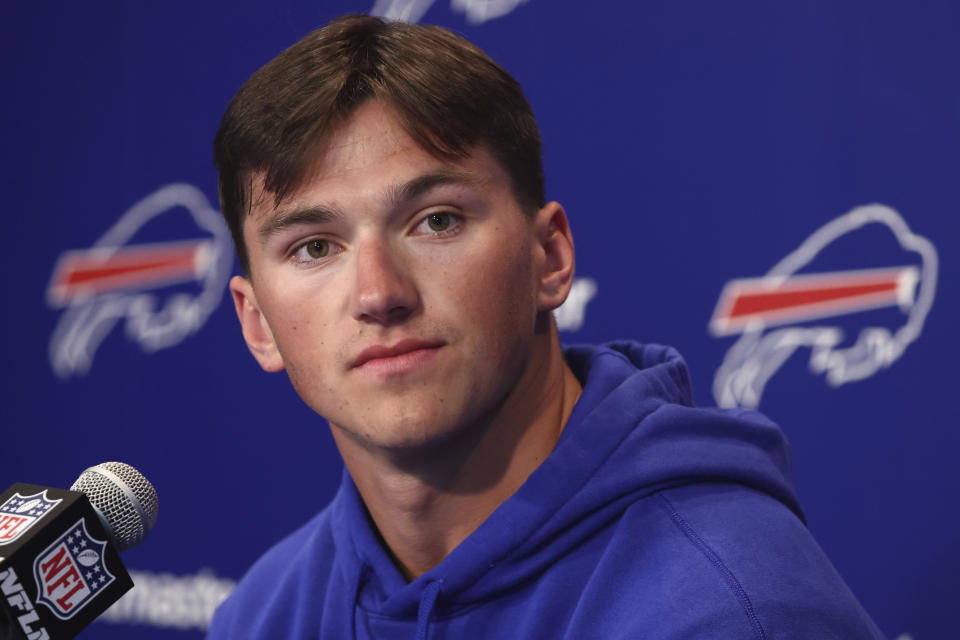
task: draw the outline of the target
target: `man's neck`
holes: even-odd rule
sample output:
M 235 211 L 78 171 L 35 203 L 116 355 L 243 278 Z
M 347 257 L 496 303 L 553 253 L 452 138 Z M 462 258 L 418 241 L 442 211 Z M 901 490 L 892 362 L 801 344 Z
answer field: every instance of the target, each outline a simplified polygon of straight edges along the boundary
M 552 451 L 581 391 L 580 384 L 563 359 L 555 328 L 541 335 L 521 378 L 498 408 L 479 425 L 472 425 L 457 436 L 417 451 L 385 452 L 364 447 L 334 427 L 333 434 L 345 462 L 384 543 L 407 579 L 413 579 L 437 565 L 499 506 L 516 491 Z

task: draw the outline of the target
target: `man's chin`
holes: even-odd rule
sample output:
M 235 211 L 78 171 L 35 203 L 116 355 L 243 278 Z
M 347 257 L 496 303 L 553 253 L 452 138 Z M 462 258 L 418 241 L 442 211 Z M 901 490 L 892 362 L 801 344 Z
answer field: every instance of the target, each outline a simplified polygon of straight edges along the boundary
M 441 455 L 452 455 L 453 450 L 470 447 L 469 441 L 474 440 L 468 428 L 450 417 L 432 414 L 426 415 L 407 415 L 397 420 L 395 412 L 392 420 L 384 416 L 381 421 L 372 417 L 357 427 L 338 426 L 331 422 L 331 428 L 348 438 L 372 454 L 389 458 L 396 463 L 403 461 L 410 464 L 436 458 Z
M 331 421 L 331 427 L 339 430 L 369 449 L 398 450 L 422 448 L 447 439 L 457 429 L 449 422 L 437 416 L 420 412 L 401 412 L 396 410 L 384 411 L 384 415 L 366 415 L 357 420 L 340 422 Z

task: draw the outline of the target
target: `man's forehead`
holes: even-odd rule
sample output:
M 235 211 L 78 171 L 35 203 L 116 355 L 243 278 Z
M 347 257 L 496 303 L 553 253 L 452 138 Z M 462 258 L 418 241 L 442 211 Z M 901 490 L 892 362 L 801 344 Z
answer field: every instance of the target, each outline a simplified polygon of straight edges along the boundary
M 387 180 L 372 186 L 372 191 L 379 200 L 389 205 L 399 206 L 441 187 L 459 187 L 481 191 L 489 188 L 498 178 L 509 181 L 508 177 L 484 149 L 478 149 L 476 153 L 456 162 L 440 160 L 425 166 L 418 167 L 395 180 Z M 315 167 L 304 180 L 278 201 L 275 193 L 265 189 L 265 174 L 260 172 L 251 176 L 251 206 L 247 216 L 248 221 L 259 227 L 269 223 L 270 219 L 286 216 L 292 212 L 306 208 L 319 208 L 336 209 L 337 201 L 332 189 L 329 199 L 325 198 L 324 181 L 336 177 L 330 174 L 324 174 Z
M 284 214 L 288 210 L 315 205 L 318 194 L 322 199 L 325 185 L 336 187 L 338 178 L 350 180 L 358 176 L 364 178 L 358 188 L 368 189 L 380 198 L 395 201 L 406 200 L 438 185 L 457 184 L 482 188 L 497 180 L 510 180 L 505 170 L 482 143 L 472 145 L 463 158 L 441 158 L 421 146 L 409 136 L 393 109 L 379 101 L 371 101 L 359 107 L 351 117 L 334 129 L 316 148 L 301 180 L 279 202 L 276 194 L 266 189 L 266 171 L 251 174 L 251 204 L 248 217 L 259 226 L 265 219 Z
M 328 223 L 350 217 L 349 212 L 343 210 L 335 203 L 327 203 L 310 198 L 298 200 L 295 196 L 292 200 L 282 202 L 270 211 L 264 211 L 258 216 L 251 218 L 251 222 L 257 229 L 258 235 L 264 240 L 286 228 L 294 227 L 298 225 L 322 222 Z M 384 199 L 388 208 L 402 207 L 407 203 L 412 202 L 434 189 L 446 185 L 473 187 L 480 191 L 484 182 L 475 172 L 453 170 L 440 170 L 421 174 L 402 183 L 388 185 L 383 191 Z
M 435 167 L 425 169 L 418 173 L 413 172 L 403 179 L 392 182 L 385 182 L 377 186 L 381 198 L 391 203 L 398 204 L 408 201 L 420 196 L 434 188 L 448 185 L 478 188 L 486 187 L 494 178 L 486 173 L 476 170 L 468 158 L 462 163 L 454 163 L 439 161 Z M 266 189 L 264 171 L 251 175 L 251 206 L 248 217 L 255 222 L 261 222 L 266 218 L 282 215 L 289 210 L 303 207 L 306 202 L 314 202 L 318 192 L 322 193 L 322 184 L 325 178 L 333 177 L 314 170 L 303 182 L 278 201 L 275 193 Z M 321 188 L 316 188 L 319 182 Z

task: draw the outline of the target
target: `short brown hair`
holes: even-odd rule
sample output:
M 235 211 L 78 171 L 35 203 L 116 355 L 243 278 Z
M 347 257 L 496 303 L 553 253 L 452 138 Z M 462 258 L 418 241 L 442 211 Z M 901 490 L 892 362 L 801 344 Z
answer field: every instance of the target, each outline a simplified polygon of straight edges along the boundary
M 250 210 L 253 174 L 263 173 L 265 191 L 274 194 L 276 205 L 303 183 L 307 169 L 324 139 L 363 102 L 371 98 L 384 100 L 395 110 L 406 133 L 426 151 L 438 158 L 453 160 L 465 158 L 473 145 L 483 142 L 510 175 L 514 194 L 524 211 L 536 211 L 545 201 L 540 138 L 533 113 L 518 83 L 479 48 L 444 28 L 385 21 L 371 16 L 349 14 L 304 37 L 252 75 L 229 104 L 214 141 L 214 162 L 218 171 L 221 208 L 232 233 L 241 267 L 249 275 L 249 258 L 242 236 L 242 221 Z

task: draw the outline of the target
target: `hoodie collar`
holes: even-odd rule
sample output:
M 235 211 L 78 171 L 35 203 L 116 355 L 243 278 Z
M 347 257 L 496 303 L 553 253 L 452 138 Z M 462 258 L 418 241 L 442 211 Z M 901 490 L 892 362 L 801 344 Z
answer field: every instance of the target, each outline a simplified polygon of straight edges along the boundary
M 410 619 L 444 615 L 458 608 L 480 602 L 532 579 L 587 538 L 619 516 L 630 504 L 664 487 L 692 481 L 697 477 L 726 478 L 755 486 L 777 497 L 800 514 L 789 482 L 789 460 L 780 430 L 757 414 L 692 409 L 688 371 L 680 355 L 672 348 L 623 342 L 600 347 L 574 347 L 565 351 L 568 363 L 583 385 L 582 393 L 553 452 L 527 481 L 439 565 L 408 584 L 378 541 L 352 479 L 347 472 L 332 508 L 337 561 L 347 584 L 359 584 L 356 604 L 385 617 Z

